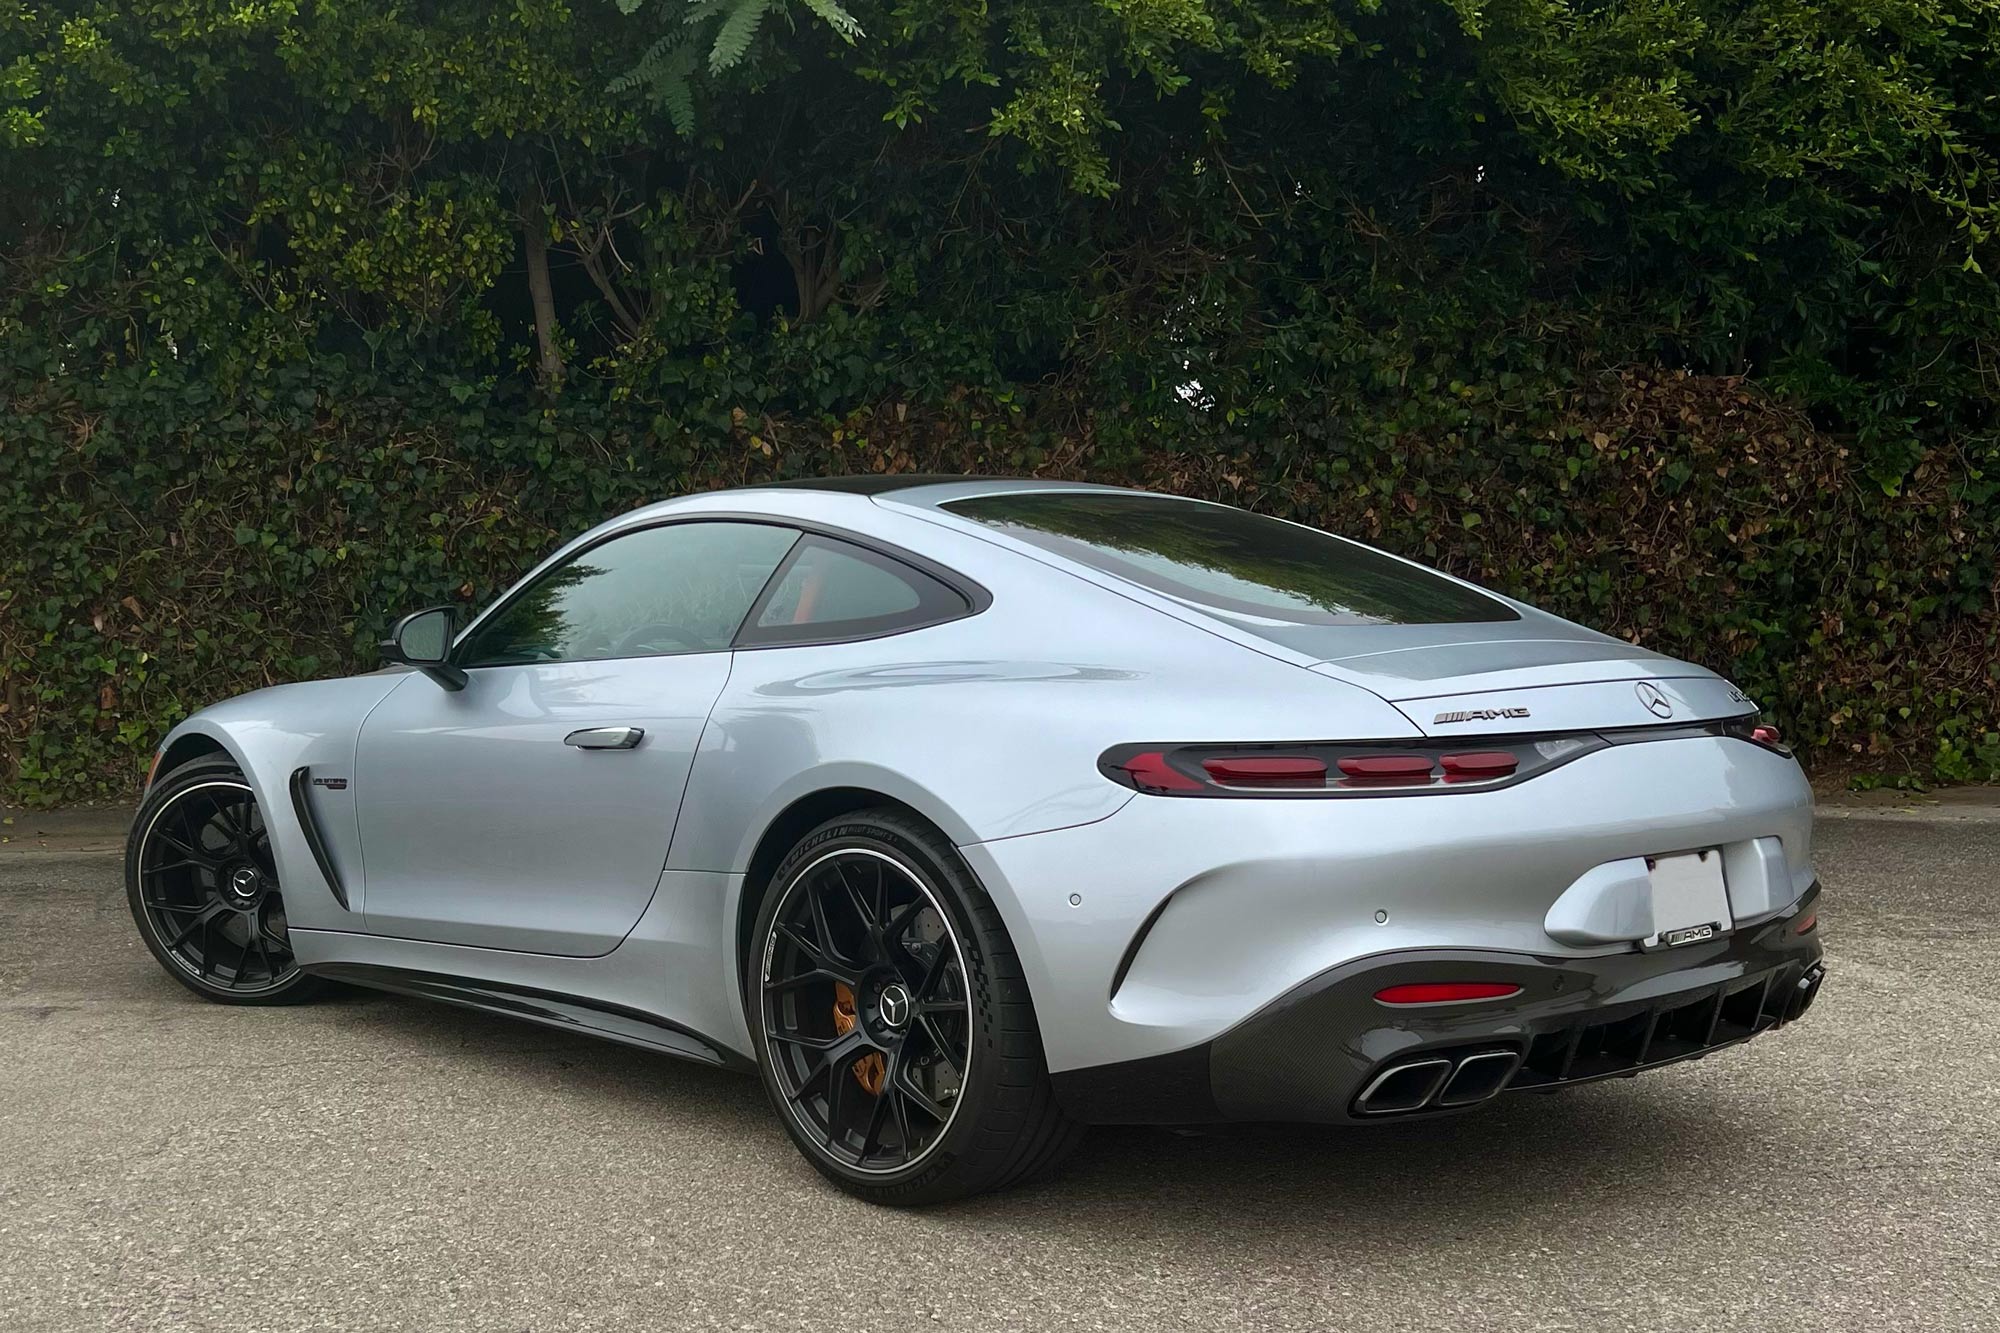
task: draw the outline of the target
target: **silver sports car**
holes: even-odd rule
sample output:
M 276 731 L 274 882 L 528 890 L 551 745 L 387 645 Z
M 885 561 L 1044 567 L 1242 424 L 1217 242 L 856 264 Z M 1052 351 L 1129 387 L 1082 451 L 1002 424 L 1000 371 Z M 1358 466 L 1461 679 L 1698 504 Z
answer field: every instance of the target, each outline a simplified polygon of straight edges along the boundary
M 1223 505 L 1106 487 L 972 478 L 873 477 L 713 492 L 638 509 L 575 539 L 461 629 L 448 607 L 408 615 L 383 647 L 388 670 L 261 690 L 196 713 L 164 740 L 128 845 L 128 896 L 143 939 L 170 975 L 206 999 L 250 1004 L 299 1002 L 340 981 L 471 1005 L 712 1064 L 757 1070 L 794 1144 L 827 1178 L 870 1201 L 915 1204 L 1007 1185 L 1059 1160 L 1089 1123 L 1285 1120 L 1344 1124 L 1450 1114 L 1514 1091 L 1546 1091 L 1704 1055 L 1796 1019 L 1821 984 L 1809 787 L 1778 735 L 1729 681 L 1349 540 Z

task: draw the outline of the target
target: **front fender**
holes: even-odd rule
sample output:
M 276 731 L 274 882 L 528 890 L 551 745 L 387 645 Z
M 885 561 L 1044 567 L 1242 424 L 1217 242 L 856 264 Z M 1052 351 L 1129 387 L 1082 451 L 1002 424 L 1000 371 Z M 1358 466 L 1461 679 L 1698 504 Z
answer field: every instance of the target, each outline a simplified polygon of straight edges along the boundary
M 364 888 L 358 826 L 352 790 L 343 784 L 351 776 L 360 721 L 409 675 L 395 672 L 278 686 L 246 694 L 199 711 L 175 726 L 162 743 L 162 774 L 171 771 L 167 763 L 218 749 L 237 764 L 251 787 L 267 826 L 290 925 L 308 929 L 354 929 L 360 920 Z M 348 896 L 346 909 L 320 869 L 291 796 L 291 776 L 302 767 L 327 783 L 312 785 L 306 799 L 329 863 Z

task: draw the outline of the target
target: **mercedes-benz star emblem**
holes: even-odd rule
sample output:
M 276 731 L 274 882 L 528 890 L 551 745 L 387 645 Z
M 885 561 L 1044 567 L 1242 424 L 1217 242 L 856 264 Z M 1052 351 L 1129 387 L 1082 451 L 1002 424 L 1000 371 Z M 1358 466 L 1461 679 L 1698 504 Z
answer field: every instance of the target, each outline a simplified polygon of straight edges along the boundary
M 893 982 L 882 990 L 878 1003 L 878 1011 L 883 1022 L 890 1027 L 901 1027 L 908 1021 L 910 1014 L 910 998 L 904 987 Z
M 1656 716 L 1664 719 L 1672 716 L 1673 710 L 1672 704 L 1660 689 L 1648 682 L 1641 682 L 1634 687 L 1637 696 L 1644 707 Z
M 248 898 L 254 895 L 258 883 L 259 873 L 255 868 L 246 866 L 238 868 L 230 877 L 229 886 L 231 893 L 239 898 Z

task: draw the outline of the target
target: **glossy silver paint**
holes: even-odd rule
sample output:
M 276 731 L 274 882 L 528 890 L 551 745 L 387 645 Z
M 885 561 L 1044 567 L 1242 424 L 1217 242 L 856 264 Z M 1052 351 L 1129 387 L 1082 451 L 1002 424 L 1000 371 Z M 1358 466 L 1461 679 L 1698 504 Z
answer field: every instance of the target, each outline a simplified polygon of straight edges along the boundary
M 1101 776 L 1097 757 L 1117 744 L 1401 738 L 1662 725 L 1650 689 L 1669 705 L 1668 724 L 1743 715 L 1754 707 L 1720 677 L 1511 602 L 1521 620 L 1463 626 L 1274 626 L 1207 611 L 1068 561 L 937 507 L 950 499 L 1042 483 L 964 481 L 872 496 L 765 488 L 689 497 L 629 513 L 576 540 L 683 517 L 728 515 L 815 524 L 902 548 L 974 580 L 992 599 L 979 614 L 881 639 L 604 661 L 473 668 L 461 693 L 405 670 L 267 689 L 203 710 L 174 730 L 168 750 L 218 743 L 240 762 L 266 811 L 287 812 L 293 771 L 351 779 L 308 798 L 350 902 L 341 909 L 292 818 L 270 820 L 298 957 L 486 978 L 643 1010 L 749 1056 L 738 939 L 759 841 L 794 804 L 833 789 L 856 789 L 913 808 L 951 838 L 992 896 L 1023 958 L 1054 1071 L 1173 1052 L 1216 1036 L 1308 977 L 1363 954 L 1460 945 L 1576 956 L 1632 949 L 1649 927 L 1622 898 L 1620 862 L 1719 846 L 1739 920 L 1784 911 L 1811 884 L 1810 794 L 1795 762 L 1748 743 L 1709 737 L 1607 747 L 1514 786 L 1422 798 L 1180 800 L 1138 794 Z M 609 727 L 644 731 L 632 749 L 579 747 L 568 738 Z

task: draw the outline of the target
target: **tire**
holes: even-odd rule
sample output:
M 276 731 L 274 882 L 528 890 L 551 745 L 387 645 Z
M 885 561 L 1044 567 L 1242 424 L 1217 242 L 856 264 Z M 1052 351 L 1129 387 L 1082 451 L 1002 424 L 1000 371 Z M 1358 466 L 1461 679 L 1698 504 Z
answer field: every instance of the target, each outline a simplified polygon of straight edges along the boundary
M 254 793 L 235 763 L 219 758 L 189 762 L 156 781 L 141 804 L 128 840 L 126 867 L 127 901 L 143 942 L 168 974 L 192 992 L 212 1002 L 243 1005 L 279 1005 L 305 1002 L 323 993 L 328 983 L 301 971 L 291 951 L 279 882 L 266 827 Z
M 868 1202 L 904 1207 L 938 1203 L 1010 1186 L 1056 1166 L 1076 1145 L 1084 1132 L 1055 1103 L 1035 1014 L 1017 955 L 996 909 L 946 838 L 901 810 L 870 809 L 838 817 L 807 834 L 777 869 L 753 930 L 745 971 L 749 1026 L 767 1092 L 790 1138 L 811 1164 L 841 1189 Z

